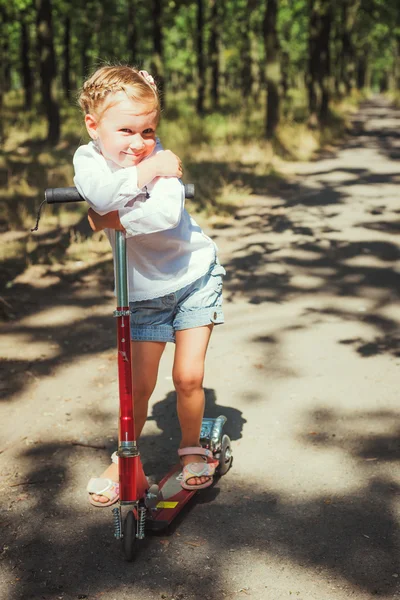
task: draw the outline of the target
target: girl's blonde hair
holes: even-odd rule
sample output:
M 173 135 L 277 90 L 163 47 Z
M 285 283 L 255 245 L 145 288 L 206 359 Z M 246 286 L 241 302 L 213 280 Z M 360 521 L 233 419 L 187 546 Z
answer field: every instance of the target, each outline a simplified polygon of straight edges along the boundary
M 109 66 L 104 66 L 96 70 L 83 84 L 78 97 L 78 103 L 85 114 L 94 114 L 99 120 L 107 108 L 111 107 L 113 94 L 121 91 L 125 92 L 128 97 L 135 102 L 151 105 L 149 112 L 157 110 L 157 121 L 160 115 L 160 101 L 158 92 L 153 80 L 145 71 L 140 72 L 134 68 L 127 65 L 113 65 Z

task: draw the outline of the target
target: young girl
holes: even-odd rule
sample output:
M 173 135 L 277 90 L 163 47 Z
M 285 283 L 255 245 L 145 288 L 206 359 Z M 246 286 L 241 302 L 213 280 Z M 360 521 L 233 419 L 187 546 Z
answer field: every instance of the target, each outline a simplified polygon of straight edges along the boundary
M 116 230 L 124 231 L 126 236 L 130 311 L 134 409 L 137 439 L 147 419 L 148 403 L 156 383 L 160 358 L 167 342 L 176 342 L 172 375 L 177 397 L 177 410 L 182 436 L 178 452 L 183 468 L 181 485 L 186 489 L 200 489 L 211 485 L 216 464 L 210 452 L 200 447 L 199 439 L 204 409 L 203 375 L 206 352 L 214 324 L 223 323 L 222 300 L 222 278 L 226 270 L 218 263 L 216 246 L 184 209 L 184 187 L 179 179 L 183 172 L 180 159 L 169 150 L 163 151 L 156 134 L 160 113 L 159 97 L 153 78 L 145 71 L 139 71 L 128 66 L 106 66 L 97 70 L 83 85 L 78 101 L 85 115 L 85 124 L 92 141 L 77 150 L 74 157 L 75 185 L 90 205 L 89 218 L 92 229 L 96 231 L 104 229 L 114 250 Z M 118 500 L 118 467 L 116 458 L 100 478 L 91 479 L 87 488 L 90 502 L 96 506 L 108 506 Z

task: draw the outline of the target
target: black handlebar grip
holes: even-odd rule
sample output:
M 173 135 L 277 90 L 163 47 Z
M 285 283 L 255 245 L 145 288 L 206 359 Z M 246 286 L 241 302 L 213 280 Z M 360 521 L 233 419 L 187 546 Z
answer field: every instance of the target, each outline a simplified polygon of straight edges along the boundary
M 45 198 L 48 204 L 59 203 L 66 203 L 83 201 L 85 200 L 79 193 L 76 187 L 65 187 L 63 188 L 49 188 L 45 190 Z
M 45 190 L 45 199 L 47 204 L 64 203 L 80 202 L 85 200 L 79 193 L 76 187 L 65 187 L 61 188 L 49 188 Z M 186 199 L 194 199 L 194 184 L 184 184 L 185 194 Z

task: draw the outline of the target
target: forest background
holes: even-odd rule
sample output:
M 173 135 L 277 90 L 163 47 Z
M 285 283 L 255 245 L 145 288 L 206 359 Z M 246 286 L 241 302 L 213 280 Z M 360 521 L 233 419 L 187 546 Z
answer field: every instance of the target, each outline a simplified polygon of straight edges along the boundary
M 341 138 L 346 130 L 348 112 L 371 93 L 389 94 L 395 101 L 400 87 L 400 3 L 396 0 L 89 0 L 84 3 L 76 0 L 0 0 L 0 34 L 2 54 L 0 69 L 0 233 L 5 234 L 0 255 L 0 271 L 3 289 L 12 286 L 14 277 L 32 263 L 49 264 L 109 250 L 102 246 L 102 236 L 86 236 L 84 208 L 47 209 L 41 224 L 42 230 L 51 233 L 52 243 L 29 233 L 46 187 L 72 186 L 72 156 L 77 147 L 87 139 L 75 97 L 84 78 L 96 67 L 107 62 L 127 62 L 153 73 L 162 93 L 163 113 L 159 134 L 163 145 L 180 155 L 185 167 L 185 180 L 196 183 L 196 199 L 192 208 L 215 221 L 232 214 L 244 198 L 256 190 L 260 176 L 279 182 L 283 176 L 278 166 L 285 160 L 309 159 L 320 147 Z M 63 256 L 56 249 L 60 234 L 65 242 Z

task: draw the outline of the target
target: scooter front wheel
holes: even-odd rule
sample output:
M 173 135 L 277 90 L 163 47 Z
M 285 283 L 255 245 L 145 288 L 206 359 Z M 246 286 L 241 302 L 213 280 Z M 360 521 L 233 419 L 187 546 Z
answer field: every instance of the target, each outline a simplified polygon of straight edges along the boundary
M 129 511 L 126 516 L 123 527 L 123 531 L 122 544 L 124 555 L 127 561 L 132 561 L 134 557 L 135 552 L 136 540 L 136 519 L 133 511 Z
M 224 434 L 221 441 L 221 449 L 219 459 L 218 474 L 222 476 L 227 473 L 231 466 L 233 457 L 232 452 L 231 445 L 231 441 L 228 435 Z

